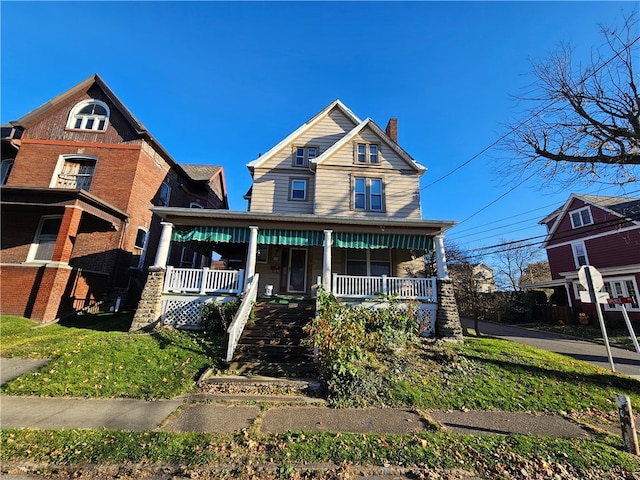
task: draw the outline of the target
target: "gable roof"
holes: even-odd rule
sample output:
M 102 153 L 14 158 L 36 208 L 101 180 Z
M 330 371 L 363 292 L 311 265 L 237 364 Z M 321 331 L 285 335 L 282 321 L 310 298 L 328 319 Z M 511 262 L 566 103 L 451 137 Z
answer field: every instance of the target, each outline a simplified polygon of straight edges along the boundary
M 202 179 L 193 178 L 191 174 L 184 169 L 182 165 L 178 164 L 175 160 L 160 144 L 115 94 L 98 74 L 96 73 L 71 88 L 24 115 L 17 120 L 9 122 L 9 124 L 2 127 L 22 127 L 29 122 L 53 108 L 65 102 L 79 92 L 87 90 L 93 85 L 97 85 L 136 132 L 158 151 L 163 158 L 174 168 L 193 180 L 197 181 Z M 209 166 L 218 169 L 222 168 L 215 166 Z M 205 174 L 202 170 L 201 174 Z
M 293 140 L 302 134 L 328 115 L 333 109 L 337 108 L 356 125 L 360 124 L 362 121 L 347 107 L 338 99 L 337 99 L 301 126 L 264 154 L 247 164 L 250 171 L 259 166 L 268 160 L 281 150 L 284 147 L 293 142 Z
M 191 180 L 198 182 L 208 182 L 217 174 L 222 170 L 221 166 L 212 165 L 194 164 L 179 164 L 187 175 L 188 175 Z
M 367 118 L 349 132 L 317 158 L 310 160 L 310 164 L 317 165 L 321 163 L 332 155 L 341 148 L 348 143 L 363 130 L 368 127 L 372 129 L 376 135 L 413 168 L 422 173 L 426 171 L 427 168 L 417 162 L 403 149 L 395 142 L 389 138 L 371 118 Z
M 640 199 L 631 197 L 599 196 L 573 193 L 563 205 L 542 219 L 538 224 L 545 224 L 555 219 L 541 247 L 545 249 L 550 240 L 555 233 L 562 220 L 566 215 L 574 200 L 580 200 L 587 204 L 594 206 L 620 218 L 640 225 Z

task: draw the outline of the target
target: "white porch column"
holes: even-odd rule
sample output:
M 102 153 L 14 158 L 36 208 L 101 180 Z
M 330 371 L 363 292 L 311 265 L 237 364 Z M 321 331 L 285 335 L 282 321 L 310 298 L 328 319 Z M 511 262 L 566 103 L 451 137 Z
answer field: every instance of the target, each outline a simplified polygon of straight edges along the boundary
M 245 275 L 245 288 L 252 281 L 255 274 L 256 260 L 257 256 L 257 252 L 258 226 L 249 226 L 250 234 L 247 255 Z
M 324 230 L 324 247 L 323 264 L 322 285 L 326 293 L 331 292 L 331 260 L 332 230 Z
M 155 259 L 154 264 L 151 268 L 158 269 L 165 269 L 167 265 L 167 261 L 170 247 L 173 227 L 173 224 L 168 222 L 161 222 L 162 228 L 157 251 Z
M 436 263 L 437 269 L 437 278 L 442 280 L 449 279 L 448 271 L 446 263 L 446 256 L 444 244 L 444 235 L 442 234 L 434 236 L 435 244 Z

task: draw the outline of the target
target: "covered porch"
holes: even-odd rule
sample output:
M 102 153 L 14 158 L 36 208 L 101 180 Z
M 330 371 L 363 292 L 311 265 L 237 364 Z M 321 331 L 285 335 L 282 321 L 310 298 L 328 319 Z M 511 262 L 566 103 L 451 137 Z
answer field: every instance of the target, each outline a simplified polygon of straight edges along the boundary
M 228 296 L 246 296 L 250 288 L 255 296 L 299 295 L 305 297 L 315 297 L 319 287 L 343 301 L 365 303 L 384 295 L 419 302 L 434 324 L 439 300 L 437 279 L 448 279 L 443 232 L 455 222 L 419 220 L 399 220 L 387 218 L 352 218 L 240 212 L 162 207 L 157 207 L 152 210 L 162 219 L 162 230 L 153 271 L 164 272 L 162 282 L 163 314 L 166 318 L 168 302 L 176 302 L 179 296 L 191 296 L 190 302 L 215 301 L 228 301 Z M 206 254 L 217 251 L 226 261 L 225 270 L 175 268 L 167 263 L 172 244 L 186 247 Z M 436 276 L 425 277 L 424 255 L 434 252 L 436 260 Z

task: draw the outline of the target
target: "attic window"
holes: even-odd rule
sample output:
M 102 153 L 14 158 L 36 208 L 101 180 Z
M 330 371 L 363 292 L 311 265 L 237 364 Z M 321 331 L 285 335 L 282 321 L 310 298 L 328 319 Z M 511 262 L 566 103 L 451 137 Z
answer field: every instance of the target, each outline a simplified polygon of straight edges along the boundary
M 81 130 L 106 131 L 110 113 L 109 108 L 103 101 L 92 99 L 80 102 L 71 111 L 67 125 L 67 128 Z
M 574 229 L 593 224 L 594 223 L 591 214 L 589 206 L 570 212 L 570 217 L 573 230 Z
M 361 143 L 357 144 L 356 151 L 356 164 L 379 164 L 379 146 L 375 144 L 367 144 Z
M 295 147 L 295 154 L 293 160 L 293 166 L 300 167 L 304 167 L 308 166 L 309 161 L 312 160 L 318 156 L 318 147 Z

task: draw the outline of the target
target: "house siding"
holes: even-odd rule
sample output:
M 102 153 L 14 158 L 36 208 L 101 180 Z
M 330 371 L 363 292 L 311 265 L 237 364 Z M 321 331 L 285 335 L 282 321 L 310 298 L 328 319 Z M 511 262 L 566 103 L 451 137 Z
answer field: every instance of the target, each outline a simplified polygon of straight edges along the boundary
M 315 180 L 308 170 L 286 169 L 282 169 L 278 171 L 255 171 L 254 177 L 251 207 L 251 212 L 288 213 L 309 214 L 313 213 L 313 199 L 315 192 Z M 307 179 L 307 200 L 289 200 L 290 181 L 293 179 Z

